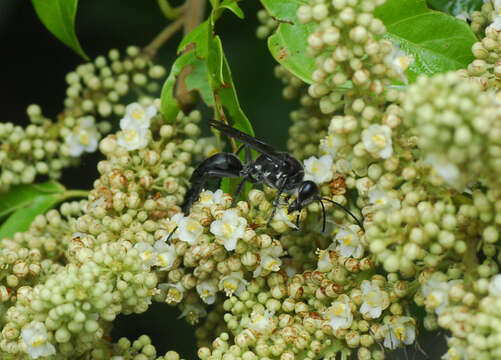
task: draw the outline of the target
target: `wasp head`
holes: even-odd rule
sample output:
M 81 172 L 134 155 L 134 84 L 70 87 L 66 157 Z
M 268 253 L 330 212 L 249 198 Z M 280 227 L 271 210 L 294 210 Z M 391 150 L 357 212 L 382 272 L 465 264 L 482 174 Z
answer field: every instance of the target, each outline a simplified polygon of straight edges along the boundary
M 288 213 L 291 213 L 297 210 L 301 210 L 302 208 L 315 201 L 319 200 L 319 191 L 318 187 L 316 183 L 312 181 L 303 181 L 300 186 L 298 191 L 297 198 L 290 204 L 288 209 Z

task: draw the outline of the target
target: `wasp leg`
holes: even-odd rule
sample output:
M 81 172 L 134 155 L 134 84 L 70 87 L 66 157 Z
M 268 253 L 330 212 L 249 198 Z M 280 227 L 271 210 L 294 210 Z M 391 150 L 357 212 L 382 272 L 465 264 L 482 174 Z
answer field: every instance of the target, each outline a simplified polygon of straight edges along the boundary
M 231 208 L 235 206 L 239 196 L 245 184 L 248 179 L 246 176 L 239 184 L 235 193 L 233 197 Z M 251 163 L 252 161 L 252 155 L 250 147 L 244 144 L 242 144 L 239 148 L 235 154 L 238 154 L 245 146 L 246 158 L 246 163 L 247 165 Z
M 225 178 L 223 177 L 232 178 L 236 178 L 240 177 L 240 170 L 236 171 L 228 170 L 206 170 L 202 175 L 197 181 L 192 181 L 192 186 L 185 195 L 185 199 L 181 207 L 184 214 L 188 214 L 190 209 L 193 204 L 198 198 L 200 193 L 207 183 L 208 178 Z
M 278 191 L 277 196 L 274 201 L 272 214 L 271 215 L 267 223 L 267 226 L 269 226 L 275 215 L 277 208 L 279 204 L 281 195 L 283 192 L 285 188 L 286 181 L 283 181 Z

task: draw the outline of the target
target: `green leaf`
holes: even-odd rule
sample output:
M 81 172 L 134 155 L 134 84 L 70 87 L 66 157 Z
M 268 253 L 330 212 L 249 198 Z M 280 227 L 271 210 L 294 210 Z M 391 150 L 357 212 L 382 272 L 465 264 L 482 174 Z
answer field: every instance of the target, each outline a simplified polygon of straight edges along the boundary
M 87 191 L 71 190 L 67 190 L 60 184 L 54 181 L 50 181 L 45 183 L 40 184 L 22 185 L 14 187 L 10 192 L 0 195 L 0 217 L 10 216 L 0 225 L 0 240 L 6 238 L 10 238 L 17 232 L 22 232 L 27 230 L 37 215 L 42 214 L 64 200 L 71 197 L 81 197 L 86 195 Z
M 275 33 L 268 38 L 268 47 L 275 60 L 300 79 L 309 84 L 313 84 L 312 74 L 316 66 L 315 60 L 306 54 L 307 40 L 308 36 L 313 32 L 316 25 L 312 23 L 304 25 L 292 25 L 285 23 L 281 23 Z
M 210 23 L 208 19 L 193 29 L 192 31 L 185 36 L 179 45 L 177 50 L 178 54 L 185 50 L 186 46 L 192 43 L 196 45 L 196 53 L 198 57 L 202 59 L 206 59 L 208 55 L 208 48 L 209 44 L 208 37 L 210 33 Z
M 296 13 L 298 8 L 302 5 L 308 5 L 308 0 L 260 0 L 267 13 L 278 21 L 296 22 L 297 20 Z
M 13 187 L 8 192 L 0 194 L 0 219 L 19 209 L 30 205 L 40 196 L 49 195 L 62 192 L 66 189 L 58 182 L 52 181 L 38 184 L 20 185 Z
M 376 9 L 375 15 L 383 21 L 387 29 L 387 37 L 395 44 L 399 45 L 406 53 L 413 55 L 414 60 L 408 71 L 411 83 L 419 74 L 432 74 L 465 68 L 474 59 L 471 50 L 472 45 L 476 42 L 476 38 L 466 22 L 460 20 L 437 11 L 433 11 L 427 8 L 425 0 L 388 0 L 384 5 Z
M 312 23 L 306 24 L 300 24 L 296 15 L 298 8 L 302 5 L 307 4 L 307 1 L 299 0 L 261 0 L 261 2 L 269 14 L 280 23 L 275 33 L 268 38 L 268 47 L 275 60 L 299 78 L 309 84 L 313 83 L 312 74 L 315 68 L 315 60 L 306 54 L 307 40 L 308 36 L 314 31 L 316 24 Z
M 48 30 L 62 42 L 74 50 L 78 54 L 86 60 L 90 60 L 82 49 L 75 33 L 75 17 L 78 4 L 78 0 L 32 0 L 33 7 L 41 21 Z
M 224 0 L 219 6 L 219 8 L 224 8 L 229 10 L 235 14 L 235 15 L 241 19 L 244 19 L 244 13 L 242 9 L 239 6 L 237 2 L 239 0 Z
M 444 12 L 450 14 L 454 16 L 465 13 L 470 14 L 474 11 L 479 11 L 481 8 L 484 1 L 482 0 L 428 0 L 428 4 L 432 9 Z

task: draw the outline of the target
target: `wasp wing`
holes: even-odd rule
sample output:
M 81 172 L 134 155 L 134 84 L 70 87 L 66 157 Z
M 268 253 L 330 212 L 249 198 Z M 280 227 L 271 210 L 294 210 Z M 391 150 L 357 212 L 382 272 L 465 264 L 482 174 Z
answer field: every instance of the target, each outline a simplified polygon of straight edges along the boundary
M 210 120 L 210 125 L 223 133 L 228 136 L 236 139 L 265 155 L 282 162 L 280 155 L 282 153 L 270 145 L 243 132 L 225 124 L 224 122 L 214 120 Z

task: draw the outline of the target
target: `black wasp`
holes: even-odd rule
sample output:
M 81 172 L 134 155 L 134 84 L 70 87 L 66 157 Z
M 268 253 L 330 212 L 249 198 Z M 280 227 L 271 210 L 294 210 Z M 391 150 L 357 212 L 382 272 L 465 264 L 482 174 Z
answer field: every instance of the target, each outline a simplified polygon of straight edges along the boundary
M 279 151 L 262 141 L 242 132 L 219 121 L 211 120 L 210 125 L 226 135 L 242 142 L 242 146 L 234 153 L 223 152 L 215 154 L 202 162 L 195 170 L 190 178 L 191 186 L 186 195 L 182 207 L 183 213 L 188 214 L 191 207 L 198 198 L 200 193 L 210 178 L 242 178 L 233 197 L 232 208 L 243 188 L 245 182 L 264 184 L 279 191 L 273 205 L 273 210 L 267 225 L 272 221 L 276 212 L 281 195 L 285 193 L 289 196 L 296 195 L 295 199 L 288 207 L 288 214 L 298 210 L 315 201 L 319 201 L 322 207 L 323 215 L 323 232 L 326 224 L 325 208 L 322 200 L 328 201 L 341 208 L 354 218 L 358 225 L 363 229 L 362 223 L 346 208 L 342 205 L 329 199 L 321 197 L 318 186 L 314 181 L 304 180 L 304 169 L 302 163 L 288 153 Z M 237 155 L 244 147 L 246 154 L 246 164 L 241 162 Z M 251 148 L 261 153 L 256 159 L 252 161 Z

